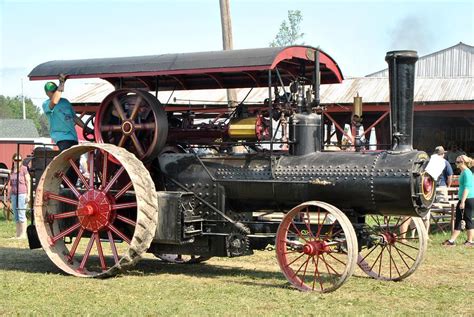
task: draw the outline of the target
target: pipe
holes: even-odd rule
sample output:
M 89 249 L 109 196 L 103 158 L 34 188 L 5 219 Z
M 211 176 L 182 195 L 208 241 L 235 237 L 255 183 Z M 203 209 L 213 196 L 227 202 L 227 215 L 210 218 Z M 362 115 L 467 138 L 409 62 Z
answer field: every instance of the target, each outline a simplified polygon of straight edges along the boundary
M 392 150 L 403 152 L 413 150 L 413 106 L 414 92 L 415 70 L 415 64 L 418 59 L 417 51 L 411 51 L 405 50 L 403 51 L 393 51 L 387 52 L 385 59 L 389 66 L 390 107 L 391 109 L 390 117 L 392 141 Z

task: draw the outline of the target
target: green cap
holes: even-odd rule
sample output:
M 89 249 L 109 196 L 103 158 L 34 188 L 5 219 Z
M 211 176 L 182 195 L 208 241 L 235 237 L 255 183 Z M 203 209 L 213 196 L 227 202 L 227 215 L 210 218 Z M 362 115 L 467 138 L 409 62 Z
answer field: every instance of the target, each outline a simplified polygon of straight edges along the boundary
M 45 92 L 53 92 L 57 90 L 58 88 L 58 86 L 53 82 L 47 82 L 44 87 Z

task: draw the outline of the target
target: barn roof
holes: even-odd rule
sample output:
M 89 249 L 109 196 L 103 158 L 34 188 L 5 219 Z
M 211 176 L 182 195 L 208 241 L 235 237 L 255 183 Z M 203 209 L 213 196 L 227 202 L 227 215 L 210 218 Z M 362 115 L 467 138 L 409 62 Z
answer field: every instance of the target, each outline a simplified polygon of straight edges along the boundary
M 322 104 L 352 104 L 354 96 L 358 94 L 363 97 L 364 103 L 389 103 L 389 84 L 387 78 L 362 77 L 346 79 L 339 84 L 321 86 L 320 96 Z M 420 103 L 459 102 L 474 102 L 474 78 L 460 77 L 462 78 L 416 78 L 415 85 L 414 102 Z M 158 93 L 158 99 L 163 103 L 169 102 L 175 104 L 194 104 L 217 103 L 227 104 L 227 95 L 225 89 L 211 90 L 163 92 Z M 74 104 L 99 103 L 114 90 L 109 83 L 94 84 L 92 89 L 88 86 L 81 94 L 74 96 L 69 100 Z M 250 89 L 236 89 L 238 102 L 247 96 L 246 103 L 263 103 L 264 99 L 268 97 L 268 88 L 253 89 L 249 94 Z
M 321 101 L 327 104 L 336 103 L 353 103 L 353 98 L 358 94 L 363 98 L 363 103 L 388 103 L 390 99 L 389 96 L 389 85 L 388 78 L 384 77 L 366 77 L 362 78 L 353 78 L 344 80 L 343 83 L 336 85 L 327 85 L 321 88 Z M 474 102 L 474 77 L 444 78 L 419 78 L 415 78 L 414 102 L 419 103 L 470 102 Z
M 321 83 L 325 84 L 342 82 L 343 78 L 342 74 L 337 64 L 329 55 L 317 48 L 306 46 L 290 46 L 285 47 L 250 49 L 158 55 L 133 57 L 51 61 L 39 65 L 33 69 L 29 75 L 31 80 L 44 80 L 57 79 L 60 73 L 64 73 L 70 78 L 102 78 L 117 86 L 125 88 L 145 88 L 151 90 L 183 90 L 252 87 L 268 87 L 268 71 L 278 68 L 285 84 L 289 83 L 303 72 L 305 77 L 312 78 L 314 67 L 314 58 L 316 50 L 320 52 Z
M 461 42 L 453 46 L 421 57 L 420 57 L 416 64 L 415 75 L 418 77 L 440 77 L 444 78 L 465 77 L 474 77 L 474 47 Z M 388 77 L 388 68 L 368 75 L 365 77 Z
M 34 123 L 31 119 L 0 119 L 0 139 L 6 139 L 10 140 L 21 139 L 31 139 L 38 138 L 39 135 Z

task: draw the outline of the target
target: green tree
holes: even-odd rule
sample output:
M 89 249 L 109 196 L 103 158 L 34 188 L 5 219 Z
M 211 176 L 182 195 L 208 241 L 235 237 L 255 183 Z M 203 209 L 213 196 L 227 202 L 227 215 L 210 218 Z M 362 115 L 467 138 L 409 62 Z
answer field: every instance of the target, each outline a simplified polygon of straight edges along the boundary
M 47 118 L 41 110 L 35 106 L 30 98 L 25 98 L 25 102 L 26 118 L 33 120 L 36 127 L 40 136 L 49 137 L 49 126 Z M 22 100 L 21 96 L 11 97 L 6 97 L 0 94 L 0 118 L 20 119 L 23 118 L 22 109 Z
M 279 31 L 274 40 L 270 43 L 270 47 L 276 47 L 287 46 L 291 45 L 304 44 L 302 41 L 298 43 L 298 41 L 302 40 L 304 33 L 300 33 L 300 24 L 303 18 L 299 10 L 288 10 L 288 21 L 285 20 L 281 23 Z

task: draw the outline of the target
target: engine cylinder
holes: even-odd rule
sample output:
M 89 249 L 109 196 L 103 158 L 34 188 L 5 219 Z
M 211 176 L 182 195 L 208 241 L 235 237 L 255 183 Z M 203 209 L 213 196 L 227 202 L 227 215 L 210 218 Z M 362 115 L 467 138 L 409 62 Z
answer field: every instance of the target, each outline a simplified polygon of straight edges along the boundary
M 321 151 L 322 137 L 321 115 L 312 113 L 310 114 L 300 114 L 296 113 L 290 120 L 290 139 L 292 142 L 290 145 L 290 154 L 299 156 Z

